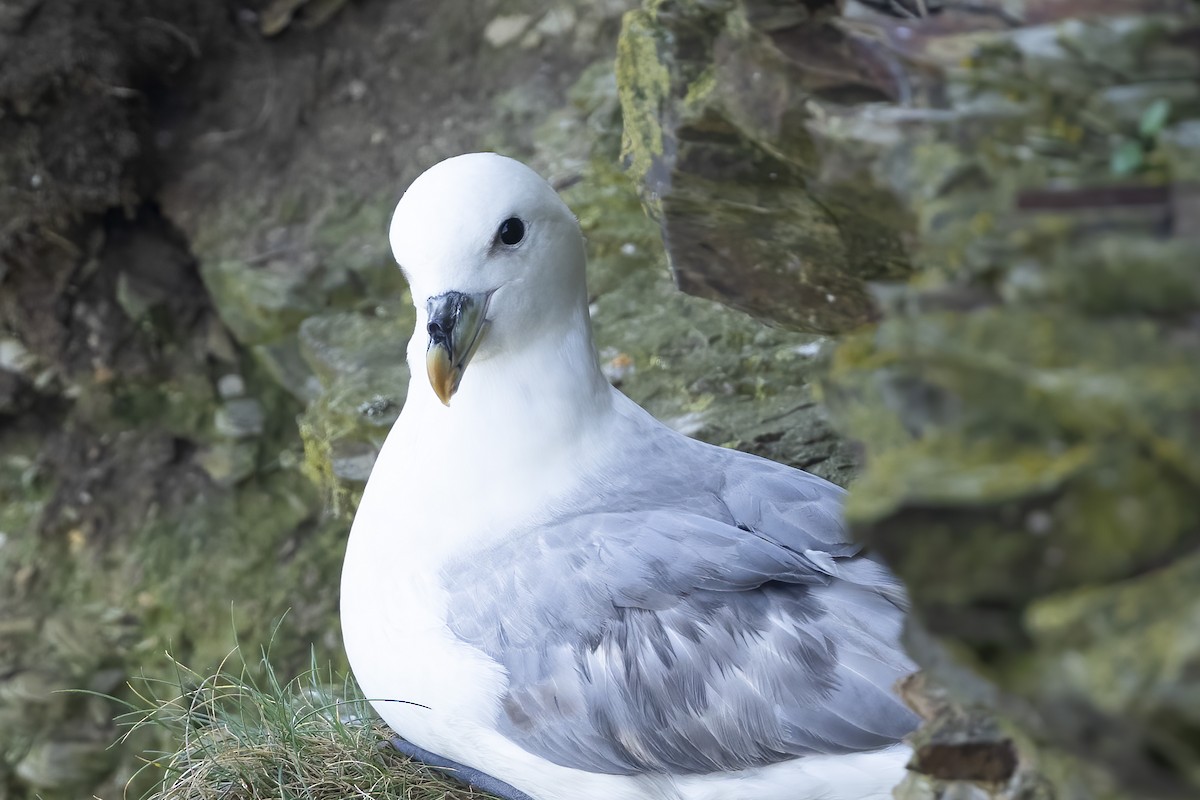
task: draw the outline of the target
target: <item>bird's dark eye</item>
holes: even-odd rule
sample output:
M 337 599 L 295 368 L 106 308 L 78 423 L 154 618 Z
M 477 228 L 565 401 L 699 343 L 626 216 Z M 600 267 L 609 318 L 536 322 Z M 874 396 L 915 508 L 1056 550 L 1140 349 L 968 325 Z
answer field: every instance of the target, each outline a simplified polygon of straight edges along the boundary
M 498 230 L 498 238 L 500 242 L 506 245 L 511 246 L 517 245 L 523 240 L 525 233 L 525 224 L 518 218 L 512 217 L 503 221 Z

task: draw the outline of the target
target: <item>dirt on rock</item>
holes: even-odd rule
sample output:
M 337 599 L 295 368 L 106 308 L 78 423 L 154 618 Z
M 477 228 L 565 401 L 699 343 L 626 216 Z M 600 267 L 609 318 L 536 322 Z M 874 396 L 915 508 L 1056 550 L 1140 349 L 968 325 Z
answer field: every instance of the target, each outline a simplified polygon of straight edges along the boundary
M 55 419 L 76 438 L 112 415 L 113 403 L 99 398 L 133 381 L 166 381 L 171 372 L 196 369 L 213 379 L 236 354 L 197 275 L 194 239 L 227 203 L 261 208 L 265 219 L 249 221 L 245 240 L 220 243 L 253 255 L 273 248 L 272 198 L 281 193 L 304 198 L 296 215 L 311 222 L 351 190 L 364 197 L 403 187 L 420 169 L 448 153 L 485 146 L 495 125 L 520 133 L 521 115 L 538 109 L 500 108 L 497 99 L 516 84 L 546 97 L 545 108 L 561 102 L 568 84 L 615 33 L 616 14 L 587 47 L 497 49 L 484 40 L 483 27 L 491 9 L 473 2 L 350 2 L 330 18 L 299 15 L 280 25 L 280 3 L 193 3 L 186 0 L 19 0 L 0 5 L 0 333 L 21 350 L 21 358 L 0 363 L 0 436 L 30 415 Z M 71 462 L 46 465 L 66 485 L 74 485 Z M 303 259 L 304 231 L 288 242 L 289 258 Z M 90 449 L 109 447 L 97 433 Z M 47 459 L 70 448 L 46 447 Z M 270 16 L 275 37 L 262 34 Z

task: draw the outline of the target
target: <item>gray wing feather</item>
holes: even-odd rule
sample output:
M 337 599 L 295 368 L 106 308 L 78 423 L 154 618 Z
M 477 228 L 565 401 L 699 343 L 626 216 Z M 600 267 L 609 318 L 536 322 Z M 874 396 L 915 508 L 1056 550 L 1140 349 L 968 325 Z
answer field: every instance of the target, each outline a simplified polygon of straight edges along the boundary
M 624 467 L 596 476 L 581 497 L 554 510 L 544 522 L 517 533 L 472 561 L 453 564 L 442 576 L 450 596 L 450 629 L 506 667 L 509 683 L 498 722 L 501 732 L 526 749 L 563 766 L 608 773 L 703 773 L 759 766 L 807 754 L 856 752 L 890 745 L 914 728 L 915 718 L 890 691 L 895 681 L 914 668 L 897 644 L 905 598 L 888 570 L 847 543 L 841 516 L 842 490 L 817 477 L 739 453 L 671 436 L 642 443 Z

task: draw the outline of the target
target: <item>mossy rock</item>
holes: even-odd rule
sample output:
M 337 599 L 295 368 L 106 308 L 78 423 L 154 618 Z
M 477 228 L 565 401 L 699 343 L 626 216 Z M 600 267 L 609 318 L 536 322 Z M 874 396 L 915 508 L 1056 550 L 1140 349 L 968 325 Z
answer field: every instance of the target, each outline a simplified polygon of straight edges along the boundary
M 322 385 L 319 395 L 309 405 L 299 421 L 305 451 L 307 472 L 326 489 L 336 516 L 350 515 L 383 441 L 403 406 L 409 380 L 405 349 L 415 321 L 415 312 L 406 294 L 378 305 L 368 313 L 344 312 L 311 317 L 302 324 L 299 335 L 303 357 Z
M 1035 768 L 1060 798 L 1184 797 L 1200 792 L 1200 759 L 1194 719 L 1169 707 L 1195 698 L 1192 637 L 1172 600 L 1200 546 L 1200 519 L 1193 499 L 1200 490 L 1200 344 L 1191 321 L 1200 310 L 1200 273 L 1196 269 L 1195 124 L 1200 112 L 1200 56 L 1190 43 L 1200 26 L 1195 5 L 1132 0 L 1120 8 L 1056 5 L 987 14 L 928 3 L 929 18 L 890 16 L 884 3 L 857 3 L 838 19 L 839 4 L 801 4 L 785 13 L 773 2 L 659 0 L 627 18 L 618 69 L 630 170 L 662 228 L 683 287 L 695 262 L 710 270 L 699 291 L 736 307 L 748 307 L 743 277 L 763 268 L 762 252 L 805 255 L 844 280 L 855 279 L 868 303 L 833 319 L 828 312 L 855 293 L 828 290 L 838 301 L 824 307 L 813 291 L 831 279 L 794 272 L 791 287 L 768 290 L 792 308 L 756 310 L 785 324 L 825 324 L 846 334 L 833 353 L 819 394 L 843 431 L 863 443 L 866 467 L 852 488 L 847 511 L 857 536 L 883 554 L 909 587 L 914 606 L 913 656 L 965 701 L 996 713 L 1019 747 L 1022 775 Z M 1023 796 L 1030 784 L 975 786 L 913 779 L 909 796 Z M 963 664 L 978 680 L 957 681 Z
M 845 68 L 845 81 L 812 81 L 805 69 L 809 46 L 837 33 L 827 12 L 809 14 L 801 7 L 783 12 L 768 4 L 748 2 L 696 3 L 684 1 L 653 3 L 627 16 L 618 49 L 617 71 L 625 120 L 624 156 L 649 208 L 661 224 L 672 273 L 683 291 L 727 303 L 778 325 L 819 334 L 850 330 L 876 315 L 865 281 L 906 276 L 913 270 L 907 240 L 915 222 L 886 183 L 848 155 L 863 142 L 853 137 L 819 139 L 803 123 L 810 118 L 825 119 L 823 103 L 856 91 L 878 100 L 887 96 L 843 40 L 815 57 L 831 59 L 830 71 Z

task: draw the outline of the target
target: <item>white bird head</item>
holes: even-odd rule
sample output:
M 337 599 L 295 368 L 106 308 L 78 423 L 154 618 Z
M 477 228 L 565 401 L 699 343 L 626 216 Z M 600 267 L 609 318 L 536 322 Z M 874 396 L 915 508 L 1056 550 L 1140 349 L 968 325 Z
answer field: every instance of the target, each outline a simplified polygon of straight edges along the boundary
M 481 362 L 499 353 L 512 353 L 566 334 L 577 322 L 580 310 L 586 311 L 585 250 L 577 220 L 552 188 L 537 173 L 519 162 L 489 152 L 452 157 L 431 167 L 413 182 L 397 205 L 390 228 L 391 248 L 410 285 L 418 319 L 410 351 L 423 346 L 430 382 L 441 401 L 448 406 L 470 361 Z

